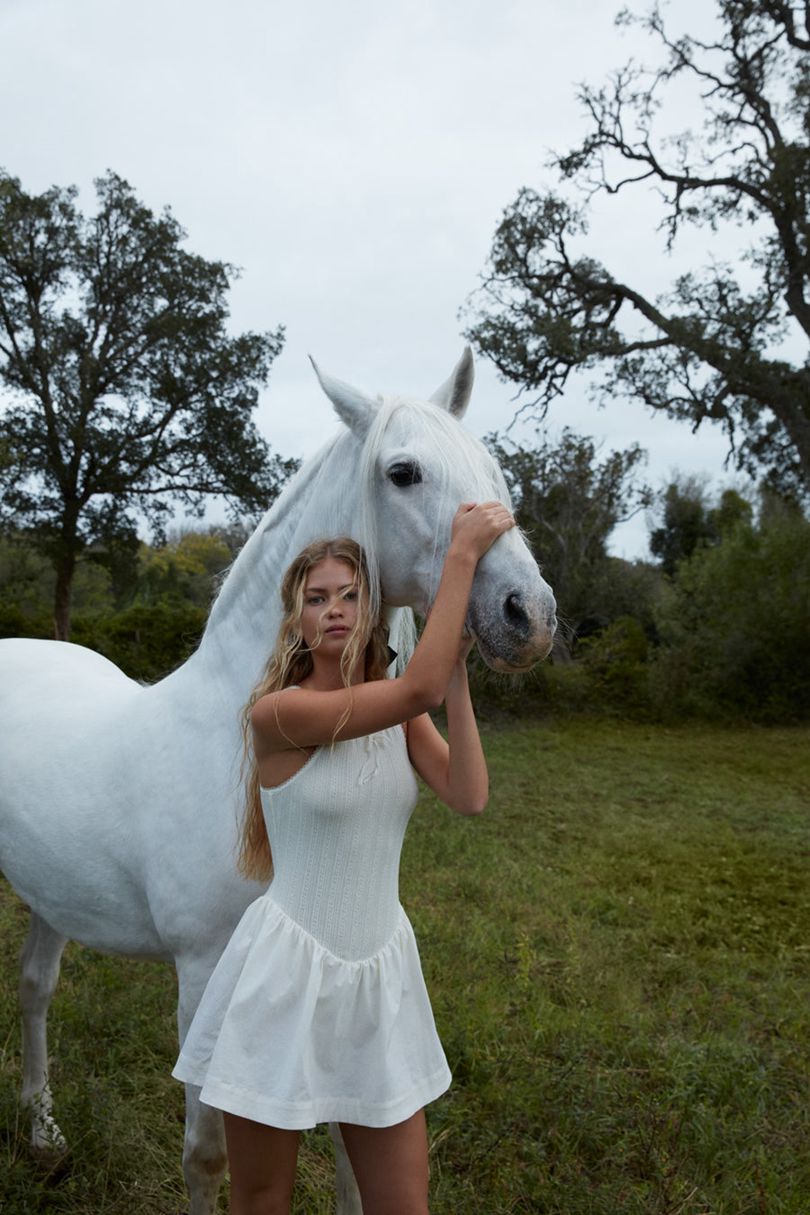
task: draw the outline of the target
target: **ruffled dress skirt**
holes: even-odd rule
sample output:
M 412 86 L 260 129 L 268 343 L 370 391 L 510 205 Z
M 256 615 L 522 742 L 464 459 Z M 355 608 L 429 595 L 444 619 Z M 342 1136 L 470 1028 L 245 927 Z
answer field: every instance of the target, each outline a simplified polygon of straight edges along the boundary
M 435 1027 L 412 928 L 402 908 L 396 930 L 384 946 L 371 957 L 350 961 L 334 955 L 275 903 L 268 892 L 247 908 L 209 981 L 173 1072 L 177 1079 L 200 1086 L 203 1103 L 278 1128 L 305 1129 L 326 1121 L 340 1121 L 372 1127 L 385 1127 L 403 1121 L 447 1089 L 452 1078 Z

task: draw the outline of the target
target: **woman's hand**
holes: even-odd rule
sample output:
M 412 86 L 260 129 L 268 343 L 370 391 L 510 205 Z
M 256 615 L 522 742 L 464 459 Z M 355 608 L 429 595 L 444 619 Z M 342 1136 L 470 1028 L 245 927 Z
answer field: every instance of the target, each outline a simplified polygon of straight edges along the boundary
M 476 560 L 480 559 L 500 535 L 515 526 L 514 516 L 502 502 L 490 501 L 480 504 L 462 503 L 455 514 L 451 529 L 451 548 L 471 554 Z

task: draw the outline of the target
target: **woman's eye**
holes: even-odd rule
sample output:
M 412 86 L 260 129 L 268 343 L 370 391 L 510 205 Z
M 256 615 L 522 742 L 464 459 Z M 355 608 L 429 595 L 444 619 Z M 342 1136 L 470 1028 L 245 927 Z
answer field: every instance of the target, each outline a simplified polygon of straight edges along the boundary
M 405 461 L 392 465 L 388 472 L 388 477 L 395 486 L 400 487 L 406 487 L 411 485 L 420 483 L 422 479 L 421 469 L 417 463 L 408 461 Z
M 358 595 L 356 591 L 350 591 L 345 593 L 344 598 L 347 600 L 354 601 L 357 599 Z

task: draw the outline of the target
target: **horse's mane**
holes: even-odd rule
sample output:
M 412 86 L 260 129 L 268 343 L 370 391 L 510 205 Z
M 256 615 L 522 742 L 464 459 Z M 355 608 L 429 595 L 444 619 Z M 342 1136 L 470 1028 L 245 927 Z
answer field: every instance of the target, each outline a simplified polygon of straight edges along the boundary
M 228 613 L 234 600 L 240 596 L 245 578 L 254 576 L 265 541 L 265 533 L 272 528 L 277 531 L 280 546 L 283 550 L 285 539 L 294 529 L 293 509 L 299 505 L 301 496 L 312 483 L 316 482 L 331 451 L 346 436 L 342 433 L 333 437 L 297 471 L 265 513 L 231 564 L 222 576 L 220 587 L 212 605 L 205 632 L 218 625 L 222 617 Z M 280 568 L 277 573 L 279 587 L 284 570 Z

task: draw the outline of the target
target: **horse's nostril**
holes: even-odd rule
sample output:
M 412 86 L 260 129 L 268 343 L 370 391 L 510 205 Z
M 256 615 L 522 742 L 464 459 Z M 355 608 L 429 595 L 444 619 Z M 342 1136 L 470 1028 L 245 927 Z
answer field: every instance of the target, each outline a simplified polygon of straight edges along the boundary
M 519 594 L 513 593 L 507 596 L 504 605 L 504 613 L 506 618 L 510 625 L 523 631 L 528 632 L 529 628 L 529 620 L 528 615 L 521 601 Z

